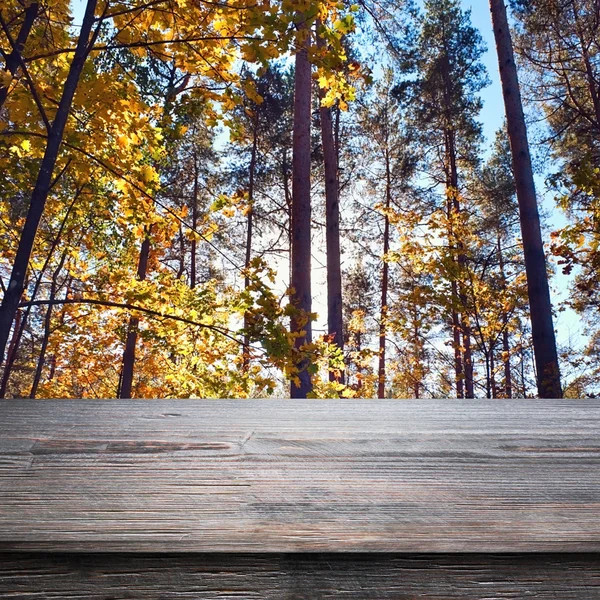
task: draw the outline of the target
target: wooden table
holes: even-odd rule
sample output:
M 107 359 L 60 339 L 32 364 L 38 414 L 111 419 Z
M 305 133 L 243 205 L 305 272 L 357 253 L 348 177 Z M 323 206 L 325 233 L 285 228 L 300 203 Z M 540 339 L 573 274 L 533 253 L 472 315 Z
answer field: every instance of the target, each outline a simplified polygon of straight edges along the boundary
M 371 400 L 175 400 L 39 401 L 17 400 L 0 403 L 0 598 L 181 599 L 396 599 L 509 598 L 600 600 L 600 400 L 391 401 Z

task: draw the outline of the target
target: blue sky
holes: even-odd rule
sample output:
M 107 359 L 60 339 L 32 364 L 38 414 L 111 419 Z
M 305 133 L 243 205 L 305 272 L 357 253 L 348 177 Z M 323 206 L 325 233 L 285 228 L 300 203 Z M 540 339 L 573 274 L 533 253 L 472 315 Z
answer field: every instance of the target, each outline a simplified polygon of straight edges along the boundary
M 489 6 L 487 0 L 463 0 L 463 7 L 472 11 L 471 17 L 474 27 L 478 29 L 482 36 L 487 47 L 487 51 L 482 59 L 488 71 L 489 77 L 492 83 L 482 91 L 481 95 L 484 105 L 480 117 L 483 127 L 484 134 L 488 143 L 492 143 L 496 132 L 501 126 L 504 116 L 504 107 L 498 69 L 498 64 L 494 49 L 495 45 L 490 15 Z

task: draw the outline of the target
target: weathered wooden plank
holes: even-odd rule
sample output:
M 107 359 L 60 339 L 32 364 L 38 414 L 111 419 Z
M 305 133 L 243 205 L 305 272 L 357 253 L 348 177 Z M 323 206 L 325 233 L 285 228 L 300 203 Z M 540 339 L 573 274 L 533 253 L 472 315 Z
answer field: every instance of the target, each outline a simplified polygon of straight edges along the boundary
M 432 600 L 473 599 L 598 600 L 600 596 L 600 562 L 597 556 L 584 554 L 568 555 L 420 555 L 404 556 L 379 554 L 241 555 L 123 555 L 25 554 L 4 557 L 0 562 L 0 597 L 24 600 L 56 599 L 83 600 L 186 600 L 330 600 L 334 599 L 361 600 Z
M 165 552 L 354 552 L 487 552 L 600 551 L 600 401 L 254 401 L 76 401 L 10 401 L 0 404 L 0 549 L 13 550 Z

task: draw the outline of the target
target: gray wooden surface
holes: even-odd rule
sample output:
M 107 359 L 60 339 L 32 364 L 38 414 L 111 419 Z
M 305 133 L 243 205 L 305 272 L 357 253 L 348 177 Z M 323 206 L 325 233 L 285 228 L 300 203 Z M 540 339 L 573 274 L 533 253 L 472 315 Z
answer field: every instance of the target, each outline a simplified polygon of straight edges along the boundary
M 393 600 L 598 600 L 600 596 L 600 562 L 595 555 L 423 555 L 404 556 L 347 554 L 222 555 L 117 555 L 87 554 L 71 555 L 53 554 L 44 556 L 25 554 L 9 556 L 0 561 L 0 597 L 13 600 L 280 600 Z
M 507 400 L 489 401 L 180 401 L 18 401 L 0 402 L 0 546 L 1 550 L 168 552 L 488 552 L 600 551 L 600 400 L 574 401 Z

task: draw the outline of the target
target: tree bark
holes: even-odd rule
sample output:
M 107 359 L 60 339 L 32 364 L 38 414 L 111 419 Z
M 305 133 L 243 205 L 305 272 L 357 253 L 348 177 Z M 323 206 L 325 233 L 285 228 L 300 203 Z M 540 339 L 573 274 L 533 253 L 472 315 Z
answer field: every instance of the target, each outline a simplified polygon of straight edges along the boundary
M 123 355 L 123 362 L 121 375 L 120 388 L 117 394 L 118 398 L 131 398 L 135 358 L 135 354 L 139 325 L 139 317 L 132 316 L 129 321 L 128 326 L 125 348 Z M 148 234 L 142 244 L 140 251 L 137 276 L 139 280 L 145 280 L 147 273 L 147 268 L 150 250 L 150 239 Z
M 254 210 L 253 212 L 255 173 L 257 160 L 258 138 L 259 114 L 256 107 L 253 123 L 253 137 L 251 155 L 249 169 L 248 194 L 248 206 L 245 257 L 245 270 L 249 269 L 252 258 L 253 224 Z M 249 324 L 250 326 L 248 312 L 246 311 L 244 315 L 244 330 L 245 330 L 243 342 L 243 367 L 245 372 L 248 371 L 250 360 L 250 338 L 248 332 Z M 249 274 L 246 272 L 244 279 L 244 286 L 247 291 L 250 284 Z
M 459 295 L 457 281 L 452 278 L 451 285 L 451 300 L 452 304 L 451 317 L 453 341 L 454 357 L 455 384 L 456 388 L 457 398 L 464 398 L 464 371 L 462 354 L 461 335 L 461 327 L 459 315 L 457 308 Z M 455 243 L 452 222 L 455 209 L 455 202 L 454 197 L 456 193 L 457 185 L 457 172 L 452 139 L 449 132 L 445 130 L 446 176 L 446 206 L 448 221 L 448 241 L 451 252 L 454 252 Z
M 471 331 L 467 310 L 467 298 L 463 282 L 460 276 L 457 284 L 458 298 L 460 306 L 460 329 L 462 333 L 462 346 L 464 350 L 463 358 L 464 388 L 466 398 L 474 398 L 473 366 L 471 344 Z M 460 205 L 458 185 L 458 170 L 456 160 L 456 143 L 454 130 L 448 129 L 447 134 L 450 175 L 448 192 L 451 197 L 453 214 L 458 216 L 460 212 Z M 462 273 L 466 265 L 466 257 L 464 251 L 464 243 L 454 235 L 451 243 L 454 243 L 458 252 L 457 262 Z
M 311 143 L 310 137 L 311 115 L 311 67 L 308 55 L 308 50 L 310 43 L 310 32 L 304 22 L 298 28 L 307 35 L 295 57 L 295 83 L 293 133 L 292 219 L 291 226 L 292 230 L 291 285 L 293 289 L 292 304 L 302 313 L 292 319 L 291 328 L 292 333 L 306 332 L 295 339 L 295 346 L 299 351 L 303 345 L 312 341 L 312 329 L 310 314 L 312 306 L 311 287 L 311 199 L 310 195 Z M 309 365 L 308 360 L 304 359 L 299 362 L 298 385 L 292 380 L 291 387 L 291 398 L 306 398 L 312 389 L 311 376 L 307 369 Z
M 15 317 L 15 324 L 10 342 L 8 347 L 6 364 L 5 367 L 0 388 L 0 397 L 4 399 L 11 373 L 24 329 L 25 318 L 23 317 L 22 312 L 18 310 Z
M 391 178 L 389 152 L 386 150 L 385 158 L 386 168 L 386 200 L 385 205 L 386 211 L 384 224 L 383 247 L 383 259 L 381 289 L 381 306 L 379 336 L 378 384 L 378 398 L 385 398 L 386 368 L 386 338 L 388 306 L 389 265 L 386 259 L 389 249 L 390 223 L 387 211 L 391 205 Z
M 510 358 L 510 351 L 508 325 L 508 314 L 504 311 L 502 315 L 503 325 L 502 340 L 502 344 L 504 372 L 504 380 L 505 394 L 506 398 L 512 398 L 512 382 Z M 499 262 L 503 292 L 506 292 L 506 277 L 504 267 L 504 260 L 500 236 L 498 239 L 498 246 Z
M 519 209 L 524 252 L 534 351 L 537 368 L 537 380 L 538 394 L 540 398 L 562 398 L 559 367 L 552 313 L 552 309 L 534 180 L 517 72 L 504 0 L 490 0 L 490 8 L 495 38 L 507 120 L 508 133 L 510 142 Z
M 195 232 L 197 228 L 198 218 L 198 177 L 199 179 L 197 153 L 194 152 L 194 178 L 193 193 L 192 216 L 192 235 L 190 257 L 190 288 L 193 289 L 196 287 L 197 269 L 197 242 Z
M 0 361 L 4 356 L 7 342 L 15 314 L 24 290 L 24 283 L 35 238 L 51 187 L 53 174 L 74 96 L 90 47 L 90 35 L 94 21 L 94 16 L 97 0 L 88 0 L 77 44 L 55 118 L 49 132 L 45 151 L 31 199 L 12 269 L 9 283 L 0 308 Z M 98 28 L 92 38 L 92 43 L 98 31 Z
M 340 231 L 338 149 L 334 135 L 332 112 L 330 108 L 320 105 L 320 116 L 325 178 L 326 233 L 327 281 L 328 331 L 331 341 L 343 351 L 344 342 L 343 337 L 342 288 L 340 246 Z M 338 378 L 331 370 L 329 376 L 331 381 L 338 380 L 343 381 L 343 372 Z M 321 48 L 325 46 L 325 40 L 317 34 L 317 45 Z M 324 91 L 319 87 L 319 95 L 321 101 L 324 97 Z M 321 22 L 317 21 L 317 31 Z
M 44 332 L 36 369 L 29 397 L 33 400 L 36 396 L 43 371 L 48 343 L 49 343 L 51 319 L 52 318 L 53 304 L 49 304 L 44 321 Z M 52 276 L 49 298 L 51 303 L 55 300 L 58 284 L 58 278 L 67 257 L 67 252 L 65 251 L 62 256 L 60 261 Z

